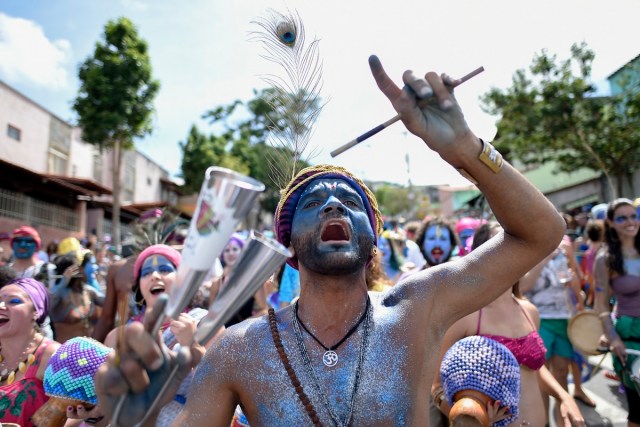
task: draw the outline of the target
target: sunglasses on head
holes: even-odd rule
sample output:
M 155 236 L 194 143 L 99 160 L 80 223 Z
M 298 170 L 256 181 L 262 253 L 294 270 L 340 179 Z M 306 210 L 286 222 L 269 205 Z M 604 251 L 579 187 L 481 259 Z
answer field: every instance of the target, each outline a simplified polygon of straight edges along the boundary
M 624 215 L 619 215 L 615 217 L 614 218 L 615 223 L 620 224 L 621 224 L 629 220 L 633 221 L 637 221 L 638 217 L 635 213 L 628 216 Z

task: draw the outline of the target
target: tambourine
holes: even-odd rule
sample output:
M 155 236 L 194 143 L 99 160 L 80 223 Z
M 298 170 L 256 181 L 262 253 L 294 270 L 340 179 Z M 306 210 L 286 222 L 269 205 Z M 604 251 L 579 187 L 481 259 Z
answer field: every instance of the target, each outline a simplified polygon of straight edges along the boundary
M 568 326 L 568 336 L 574 348 L 585 355 L 598 355 L 603 353 L 600 342 L 600 338 L 605 333 L 599 317 L 595 312 L 587 310 L 576 314 L 570 320 Z
M 640 390 L 640 351 L 627 348 L 626 351 L 628 354 L 636 356 L 635 360 L 629 365 L 629 376 L 631 380 L 635 386 L 636 390 Z
M 636 387 L 640 387 L 640 358 L 638 358 L 631 364 L 630 369 L 630 376 L 631 380 L 635 383 Z

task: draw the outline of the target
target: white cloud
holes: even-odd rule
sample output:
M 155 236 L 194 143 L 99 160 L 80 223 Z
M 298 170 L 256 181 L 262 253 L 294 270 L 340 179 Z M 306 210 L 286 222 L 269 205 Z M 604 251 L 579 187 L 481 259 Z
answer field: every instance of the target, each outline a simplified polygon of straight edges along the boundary
M 41 26 L 32 21 L 13 17 L 0 13 L 0 75 L 11 82 L 25 82 L 55 89 L 62 89 L 67 87 L 69 82 L 66 66 L 71 56 L 71 45 L 67 40 L 63 39 L 53 41 L 48 39 Z

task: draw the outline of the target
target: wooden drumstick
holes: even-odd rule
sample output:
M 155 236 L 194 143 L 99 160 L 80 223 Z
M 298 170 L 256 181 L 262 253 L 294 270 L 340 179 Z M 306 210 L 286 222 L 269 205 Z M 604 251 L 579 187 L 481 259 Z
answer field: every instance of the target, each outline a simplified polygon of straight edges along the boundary
M 340 154 L 360 143 L 381 131 L 401 119 L 401 115 L 397 114 L 396 116 L 373 128 L 351 141 L 334 150 L 330 153 L 331 157 L 335 157 Z M 455 84 L 451 85 L 454 88 L 485 70 L 482 66 L 455 81 Z M 423 98 L 418 101 L 419 105 L 431 98 Z

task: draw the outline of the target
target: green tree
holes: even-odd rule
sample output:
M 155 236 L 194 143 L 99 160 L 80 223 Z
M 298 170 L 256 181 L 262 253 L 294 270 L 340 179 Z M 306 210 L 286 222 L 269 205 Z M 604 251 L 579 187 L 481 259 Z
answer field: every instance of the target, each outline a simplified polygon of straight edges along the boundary
M 153 107 L 152 102 L 159 89 L 159 82 L 152 77 L 152 69 L 146 41 L 141 38 L 132 22 L 126 18 L 120 18 L 106 23 L 102 40 L 97 42 L 93 53 L 79 66 L 79 77 L 81 85 L 73 106 L 79 117 L 79 125 L 82 129 L 82 137 L 84 141 L 113 151 L 113 240 L 116 247 L 120 247 L 120 196 L 122 185 L 122 167 L 123 151 L 134 148 L 134 139 L 143 137 L 151 132 Z
M 411 203 L 409 195 L 409 188 L 386 184 L 376 189 L 375 194 L 381 211 L 384 215 L 393 216 L 408 212 L 411 207 Z
M 196 193 L 200 191 L 204 177 L 204 173 L 209 166 L 219 166 L 234 170 L 240 173 L 249 174 L 249 167 L 247 162 L 236 156 L 227 152 L 228 141 L 224 137 L 212 135 L 207 136 L 199 131 L 197 127 L 193 125 L 190 130 L 185 142 L 179 143 L 183 153 L 182 160 L 182 176 L 185 182 L 183 186 L 184 190 L 191 193 Z
M 594 53 L 583 43 L 571 46 L 571 59 L 559 61 L 555 55 L 550 55 L 545 51 L 535 55 L 528 73 L 521 69 L 514 74 L 511 87 L 504 90 L 493 88 L 482 97 L 483 109 L 488 113 L 499 116 L 497 147 L 528 165 L 540 164 L 551 160 L 557 162 L 559 172 L 570 172 L 580 168 L 586 168 L 605 173 L 612 197 L 622 193 L 622 184 L 625 179 L 631 185 L 633 173 L 640 167 L 640 146 L 639 142 L 640 122 L 640 92 L 636 90 L 623 90 L 623 94 L 606 97 L 596 96 L 596 88 L 590 81 Z M 617 178 L 617 192 L 612 183 L 611 176 Z
M 259 92 L 254 89 L 254 98 L 245 102 L 237 100 L 227 105 L 218 106 L 204 113 L 203 118 L 222 128 L 214 135 L 206 136 L 192 129 L 186 142 L 180 144 L 183 152 L 182 173 L 189 191 L 199 191 L 205 169 L 211 165 L 220 165 L 249 175 L 265 184 L 267 190 L 260 197 L 261 208 L 268 212 L 274 212 L 279 198 L 279 191 L 283 185 L 283 175 L 290 176 L 281 172 L 293 170 L 293 159 L 297 160 L 297 170 L 309 165 L 306 159 L 301 159 L 300 153 L 295 153 L 295 149 L 277 141 L 284 141 L 291 126 L 304 126 L 281 117 L 287 110 L 296 106 L 284 105 L 283 97 L 277 95 L 277 89 L 269 88 Z M 268 141 L 270 137 L 277 142 Z

